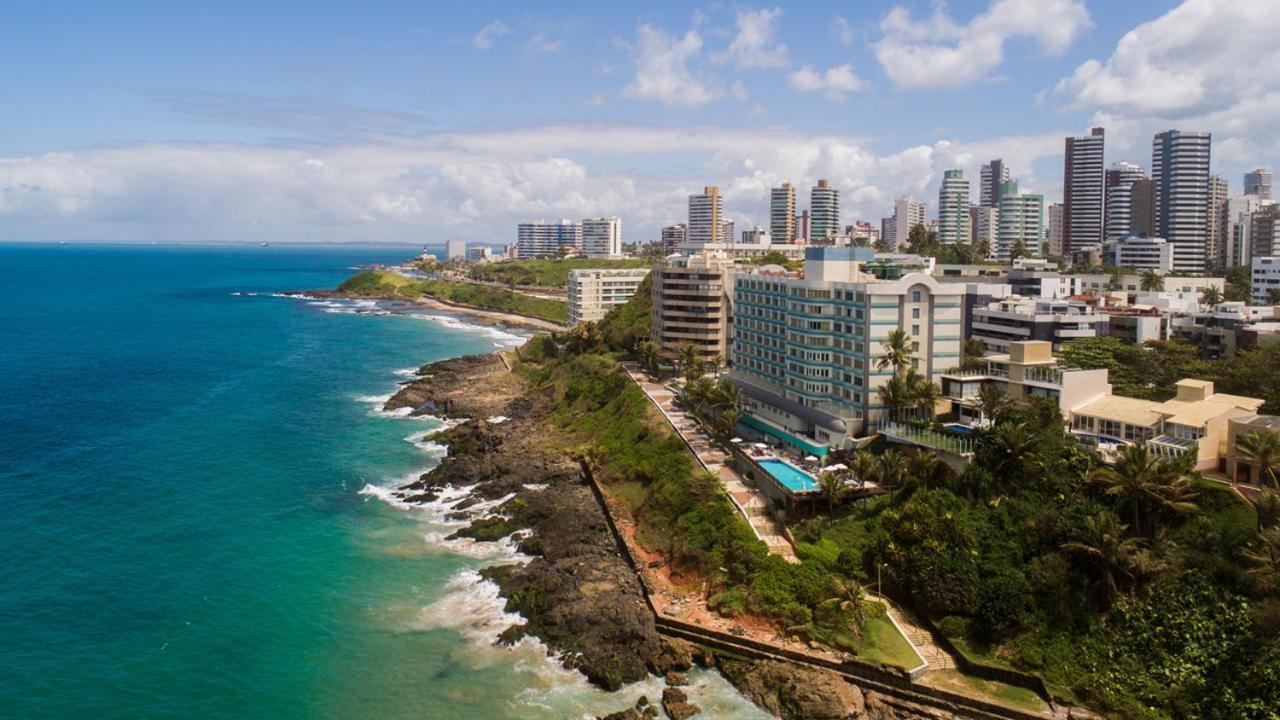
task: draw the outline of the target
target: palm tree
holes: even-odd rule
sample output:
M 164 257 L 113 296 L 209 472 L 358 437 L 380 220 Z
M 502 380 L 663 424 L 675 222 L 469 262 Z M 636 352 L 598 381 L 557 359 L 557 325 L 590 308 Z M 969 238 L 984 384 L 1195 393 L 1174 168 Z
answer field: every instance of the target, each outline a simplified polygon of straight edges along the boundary
M 1250 574 L 1262 577 L 1266 583 L 1273 582 L 1276 578 L 1280 578 L 1280 528 L 1272 527 L 1260 532 L 1258 536 L 1258 547 L 1245 552 L 1246 557 L 1253 563 L 1253 567 L 1249 569 Z
M 1105 602 L 1108 607 L 1119 593 L 1118 577 L 1132 572 L 1141 543 L 1139 539 L 1126 536 L 1127 525 L 1120 523 L 1112 513 L 1104 511 L 1094 516 L 1086 518 L 1078 532 L 1076 540 L 1062 544 L 1061 548 L 1067 552 L 1080 555 L 1088 559 L 1100 573 Z
M 999 452 L 999 459 L 992 471 L 1002 485 L 1007 485 L 1007 474 L 1014 472 L 1022 473 L 1033 450 L 1034 441 L 1024 422 L 997 424 L 993 440 Z
M 879 472 L 880 464 L 875 455 L 864 449 L 855 453 L 848 462 L 851 474 L 861 483 L 874 481 Z
M 1266 302 L 1271 305 L 1280 305 L 1280 288 L 1268 288 L 1266 295 Z
M 1280 526 L 1280 493 L 1267 488 L 1260 488 L 1254 501 L 1259 528 L 1264 529 L 1275 526 Z
M 697 348 L 691 343 L 686 343 L 679 348 L 677 355 L 677 361 L 681 370 L 686 372 L 697 363 L 699 362 Z
M 741 412 L 734 408 L 730 407 L 722 412 L 720 416 L 721 427 L 726 436 L 732 435 L 738 423 L 741 419 Z
M 984 418 L 994 422 L 998 420 L 1008 408 L 1010 403 L 1007 391 L 1003 387 L 990 383 L 984 383 L 979 389 L 977 396 L 980 410 Z
M 987 364 L 985 357 L 985 344 L 981 339 L 975 338 L 969 338 L 964 341 L 962 348 L 962 358 L 961 367 L 965 369 L 978 369 L 985 368 Z
M 641 362 L 650 374 L 656 374 L 656 370 L 660 353 L 660 348 L 657 343 L 650 340 L 644 340 L 637 344 L 636 351 Z
M 910 475 L 926 490 L 930 487 L 932 480 L 937 476 L 941 463 L 938 456 L 934 453 L 920 450 L 914 453 L 909 460 Z
M 1280 489 L 1280 433 L 1265 431 L 1253 431 L 1238 437 L 1236 443 L 1239 455 L 1258 468 L 1259 481 L 1264 481 L 1274 488 Z
M 1144 291 L 1162 291 L 1164 288 L 1164 277 L 1157 271 L 1153 269 L 1148 269 L 1142 273 L 1140 280 L 1140 289 Z
M 908 471 L 906 460 L 900 451 L 893 449 L 888 449 L 880 458 L 879 476 L 882 483 L 891 487 L 901 484 Z
M 741 406 L 742 402 L 742 393 L 740 387 L 726 377 L 722 377 L 717 384 L 715 395 L 715 404 L 735 409 Z
M 881 370 L 892 367 L 896 376 L 902 376 L 910 365 L 911 343 L 911 337 L 903 329 L 893 329 L 881 343 L 884 354 L 876 362 L 876 369 Z
M 834 508 L 844 496 L 845 490 L 844 478 L 834 471 L 828 470 L 820 473 L 817 479 L 818 488 L 823 498 L 827 500 L 829 507 L 829 513 L 834 513 Z
M 922 376 L 912 384 L 910 393 L 915 407 L 919 410 L 928 412 L 930 421 L 934 419 L 937 402 L 942 398 L 941 388 L 931 380 Z
M 1155 510 L 1165 509 L 1180 513 L 1192 512 L 1199 507 L 1190 500 L 1196 495 L 1187 480 L 1184 470 L 1178 462 L 1158 457 L 1144 445 L 1130 445 L 1119 449 L 1114 465 L 1099 466 L 1090 476 L 1091 481 L 1103 487 L 1105 494 L 1119 497 L 1130 507 L 1135 534 L 1142 535 L 1142 519 L 1148 508 Z
M 887 380 L 878 390 L 879 397 L 882 403 L 891 408 L 891 418 L 897 419 L 899 409 L 911 404 L 911 386 L 904 377 L 895 375 Z
M 865 588 L 856 580 L 843 577 L 839 575 L 832 575 L 831 580 L 831 597 L 821 602 L 821 606 L 834 606 L 845 612 L 850 614 L 850 621 L 849 628 L 856 636 L 860 636 L 866 619 L 864 607 L 865 603 Z
M 1209 286 L 1201 293 L 1201 303 L 1206 306 L 1213 306 L 1223 302 L 1223 297 L 1222 293 L 1216 286 Z

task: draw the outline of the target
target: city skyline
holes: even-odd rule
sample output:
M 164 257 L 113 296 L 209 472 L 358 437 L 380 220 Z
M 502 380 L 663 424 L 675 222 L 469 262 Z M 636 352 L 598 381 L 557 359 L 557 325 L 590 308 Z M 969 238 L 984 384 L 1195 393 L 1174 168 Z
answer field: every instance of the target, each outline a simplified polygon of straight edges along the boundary
M 843 221 L 888 217 L 898 196 L 936 200 L 944 170 L 959 169 L 976 183 L 981 163 L 1001 157 L 1024 191 L 1062 199 L 1063 138 L 1107 128 L 1106 165 L 1125 160 L 1149 168 L 1152 134 L 1170 129 L 1213 133 L 1213 174 L 1227 178 L 1237 196 L 1245 171 L 1276 166 L 1280 132 L 1266 122 L 1280 79 L 1232 72 L 1242 56 L 1265 67 L 1279 19 L 1263 8 L 1198 0 L 1119 7 L 1065 0 L 938 5 L 880 3 L 858 9 L 783 5 L 688 8 L 660 4 L 637 16 L 580 6 L 543 15 L 480 3 L 446 19 L 411 6 L 379 5 L 356 14 L 324 7 L 303 22 L 281 8 L 244 25 L 247 11 L 233 6 L 213 14 L 157 9 L 146 22 L 28 7 L 13 16 L 2 56 L 29 71 L 0 80 L 11 105 L 0 123 L 0 238 L 11 240 L 302 240 L 503 242 L 514 224 L 532 218 L 625 216 L 631 241 L 657 240 L 659 228 L 681 218 L 687 195 L 717 183 L 737 227 L 769 226 L 769 189 L 787 180 L 803 191 L 825 177 L 839 193 Z M 295 21 L 306 31 L 278 46 L 273 31 Z M 104 52 L 136 41 L 149 43 L 146 53 Z M 1153 66 L 1161 76 L 1159 96 L 1146 91 Z M 173 55 L 170 63 L 143 62 L 159 51 Z M 100 56 L 101 63 L 84 73 L 83 56 Z

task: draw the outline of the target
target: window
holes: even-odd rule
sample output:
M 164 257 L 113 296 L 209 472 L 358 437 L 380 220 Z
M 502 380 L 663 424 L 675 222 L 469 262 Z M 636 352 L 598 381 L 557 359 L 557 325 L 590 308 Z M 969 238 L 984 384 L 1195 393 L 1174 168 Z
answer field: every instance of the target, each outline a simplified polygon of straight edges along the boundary
M 920 302 L 922 299 L 922 294 L 920 290 L 912 291 L 912 302 Z
M 920 325 L 913 323 L 911 333 L 914 336 L 918 336 L 920 333 Z
M 912 308 L 912 319 L 920 319 L 920 308 Z

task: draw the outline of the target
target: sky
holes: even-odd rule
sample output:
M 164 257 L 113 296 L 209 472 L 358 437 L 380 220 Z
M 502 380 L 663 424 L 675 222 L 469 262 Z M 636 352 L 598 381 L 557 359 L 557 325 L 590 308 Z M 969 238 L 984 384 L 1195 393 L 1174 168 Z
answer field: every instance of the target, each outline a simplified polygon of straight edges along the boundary
M 880 221 L 898 195 L 911 194 L 935 209 L 943 170 L 960 167 L 976 189 L 980 163 L 1002 157 L 1024 190 L 1061 198 L 1063 137 L 1106 127 L 1106 162 L 1129 160 L 1149 169 L 1152 133 L 1171 128 L 1213 132 L 1212 167 L 1238 194 L 1247 169 L 1280 166 L 1280 0 L 1097 2 L 1090 0 L 1004 0 L 965 2 L 605 3 L 480 2 L 414 2 L 20 3 L 6 7 L 0 37 L 0 241 L 329 242 L 514 242 L 517 221 L 619 215 L 626 242 L 656 240 L 660 226 L 684 220 L 687 194 L 718 184 L 738 228 L 767 223 L 767 188 L 788 180 L 804 190 L 823 177 L 841 191 L 842 221 Z

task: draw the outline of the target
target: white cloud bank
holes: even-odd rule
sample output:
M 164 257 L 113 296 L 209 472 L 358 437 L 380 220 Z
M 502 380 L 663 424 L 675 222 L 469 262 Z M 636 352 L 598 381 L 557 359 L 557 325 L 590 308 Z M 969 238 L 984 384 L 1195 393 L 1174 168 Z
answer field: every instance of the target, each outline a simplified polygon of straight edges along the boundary
M 804 92 L 822 92 L 827 99 L 839 101 L 846 98 L 846 94 L 860 91 L 863 87 L 863 83 L 854 72 L 851 64 L 845 64 L 819 72 L 807 65 L 792 73 L 787 81 L 793 89 Z
M 738 10 L 736 17 L 737 34 L 724 52 L 713 55 L 713 60 L 719 63 L 732 63 L 736 69 L 754 69 L 783 67 L 789 64 L 788 50 L 785 44 L 775 42 L 777 20 L 782 14 L 781 8 L 753 10 L 749 9 Z
M 1081 0 L 994 0 L 987 10 L 966 23 L 958 23 L 948 13 L 944 4 L 939 3 L 930 17 L 917 20 L 904 6 L 894 6 L 880 23 L 882 37 L 871 47 L 887 74 L 900 88 L 953 88 L 966 86 L 988 78 L 1003 62 L 1004 44 L 1011 39 L 1021 37 L 1034 39 L 1046 53 L 1055 55 L 1064 52 L 1077 37 L 1092 26 L 1088 12 Z
M 655 99 L 667 105 L 689 107 L 703 105 L 716 99 L 723 94 L 710 83 L 695 76 L 689 67 L 689 62 L 700 54 L 703 42 L 699 33 L 692 29 L 678 40 L 659 27 L 642 23 L 637 32 L 637 46 L 634 52 L 636 73 L 632 83 L 623 89 L 623 96 L 634 99 Z

